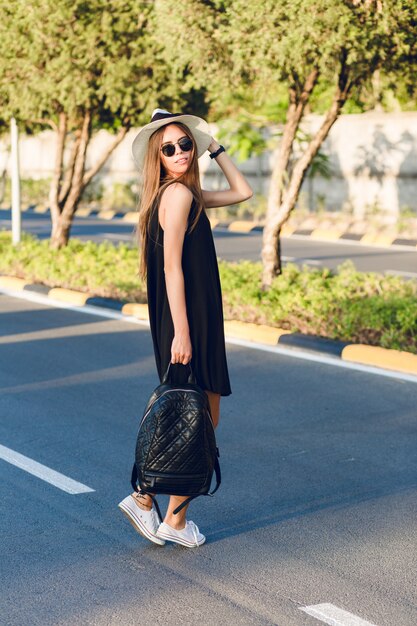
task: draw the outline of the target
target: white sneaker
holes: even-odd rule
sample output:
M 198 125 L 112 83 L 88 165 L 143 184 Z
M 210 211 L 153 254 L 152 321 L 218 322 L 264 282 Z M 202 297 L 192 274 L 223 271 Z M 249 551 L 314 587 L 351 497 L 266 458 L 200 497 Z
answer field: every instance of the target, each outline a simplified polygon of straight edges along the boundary
M 156 534 L 159 538 L 183 545 L 190 548 L 201 546 L 206 541 L 206 537 L 200 532 L 196 524 L 191 521 L 187 521 L 184 529 L 176 530 L 164 522 L 160 524 Z
M 160 522 L 154 503 L 151 510 L 145 510 L 139 507 L 132 495 L 129 495 L 118 504 L 118 506 L 125 515 L 134 528 L 144 537 L 154 543 L 160 545 L 164 545 L 165 541 L 156 535 Z

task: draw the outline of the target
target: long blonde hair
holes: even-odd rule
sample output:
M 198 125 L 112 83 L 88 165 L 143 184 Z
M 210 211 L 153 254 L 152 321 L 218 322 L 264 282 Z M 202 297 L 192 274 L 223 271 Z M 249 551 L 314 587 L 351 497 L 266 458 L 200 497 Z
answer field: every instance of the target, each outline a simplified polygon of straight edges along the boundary
M 167 175 L 160 156 L 160 150 L 163 134 L 167 125 L 162 126 L 150 136 L 144 162 L 141 195 L 139 206 L 139 219 L 137 232 L 141 249 L 139 271 L 141 278 L 145 280 L 147 275 L 147 255 L 149 243 L 149 229 L 150 221 L 155 211 L 158 211 L 159 204 L 163 191 L 171 184 L 175 182 L 181 182 L 189 188 L 196 202 L 197 211 L 190 227 L 190 232 L 194 229 L 204 206 L 199 173 L 197 150 L 194 138 L 187 126 L 179 122 L 171 123 L 179 126 L 192 141 L 193 145 L 189 166 L 185 172 L 176 178 Z

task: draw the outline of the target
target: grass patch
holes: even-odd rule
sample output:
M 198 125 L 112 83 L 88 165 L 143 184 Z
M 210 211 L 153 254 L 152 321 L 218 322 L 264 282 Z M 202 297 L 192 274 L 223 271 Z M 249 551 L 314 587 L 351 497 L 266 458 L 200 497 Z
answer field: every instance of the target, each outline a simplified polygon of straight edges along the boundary
M 416 282 L 372 272 L 357 272 L 351 262 L 344 262 L 335 273 L 327 269 L 300 268 L 293 264 L 286 264 L 282 275 L 274 279 L 271 289 L 265 293 L 261 289 L 261 264 L 245 261 L 234 263 L 219 261 L 225 318 L 270 325 L 304 333 L 322 336 L 345 341 L 358 342 L 417 353 L 417 287 Z M 95 295 L 142 303 L 146 302 L 146 287 L 138 275 L 138 250 L 123 243 L 116 246 L 108 242 L 98 244 L 71 239 L 68 246 L 58 251 L 49 249 L 49 240 L 41 241 L 26 233 L 18 246 L 12 246 L 10 233 L 0 232 L 0 270 L 2 274 L 18 276 L 34 282 L 91 292 Z
M 21 243 L 15 247 L 11 243 L 11 234 L 0 231 L 0 273 L 20 277 L 35 282 L 39 282 L 52 287 L 63 287 L 91 293 L 99 296 L 144 303 L 147 302 L 146 287 L 139 278 L 138 269 L 138 252 L 130 246 L 122 243 L 116 246 L 108 242 L 99 243 L 85 242 L 72 238 L 67 246 L 59 250 L 52 250 L 49 246 L 49 240 L 39 240 L 28 234 L 23 234 Z

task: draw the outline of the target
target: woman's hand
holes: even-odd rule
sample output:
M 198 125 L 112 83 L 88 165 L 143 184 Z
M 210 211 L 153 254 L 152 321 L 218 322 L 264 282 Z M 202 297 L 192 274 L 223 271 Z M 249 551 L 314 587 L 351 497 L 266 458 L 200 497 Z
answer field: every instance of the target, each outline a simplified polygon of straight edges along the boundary
M 212 140 L 208 148 L 208 150 L 210 153 L 215 152 L 218 148 L 219 150 L 220 145 L 212 136 Z
M 184 365 L 188 364 L 192 357 L 192 346 L 189 332 L 184 332 L 181 334 L 175 334 L 172 342 L 171 351 L 171 363 L 180 363 Z

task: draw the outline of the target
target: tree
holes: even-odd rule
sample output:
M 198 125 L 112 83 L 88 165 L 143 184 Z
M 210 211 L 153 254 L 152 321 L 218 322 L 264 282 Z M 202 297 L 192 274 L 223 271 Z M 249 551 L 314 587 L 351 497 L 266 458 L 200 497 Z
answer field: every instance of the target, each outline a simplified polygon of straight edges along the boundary
M 85 188 L 126 135 L 131 126 L 148 122 L 149 112 L 163 100 L 170 102 L 170 89 L 165 66 L 158 61 L 159 45 L 154 35 L 152 3 L 120 0 L 104 3 L 99 0 L 43 0 L 33 3 L 17 0 L 12 3 L 0 0 L 0 99 L 3 120 L 13 115 L 27 128 L 35 131 L 48 126 L 54 129 L 57 137 L 55 163 L 49 197 L 52 221 L 51 246 L 57 248 L 67 244 L 74 215 Z M 86 170 L 86 153 L 93 131 L 104 126 L 113 132 L 113 139 L 96 163 Z
M 415 28 L 417 7 L 406 0 L 237 0 L 187 0 L 185 11 L 177 11 L 174 19 L 170 17 L 169 27 L 172 36 L 185 30 L 189 33 L 187 40 L 181 41 L 181 54 L 174 59 L 174 71 L 187 77 L 188 83 L 199 85 L 205 84 L 213 111 L 235 115 L 239 113 L 239 107 L 270 102 L 270 93 L 276 90 L 276 85 L 284 85 L 288 93 L 285 123 L 271 177 L 266 223 L 263 235 L 263 287 L 267 290 L 275 276 L 281 272 L 279 237 L 281 229 L 295 206 L 306 172 L 350 96 L 369 83 L 377 70 L 383 67 L 386 73 L 405 73 L 415 68 L 416 48 Z M 294 151 L 296 137 L 315 92 L 322 88 L 332 86 L 332 93 L 320 126 L 299 154 Z M 199 41 L 199 49 L 196 55 L 194 41 Z M 163 0 L 164 9 L 172 0 Z

